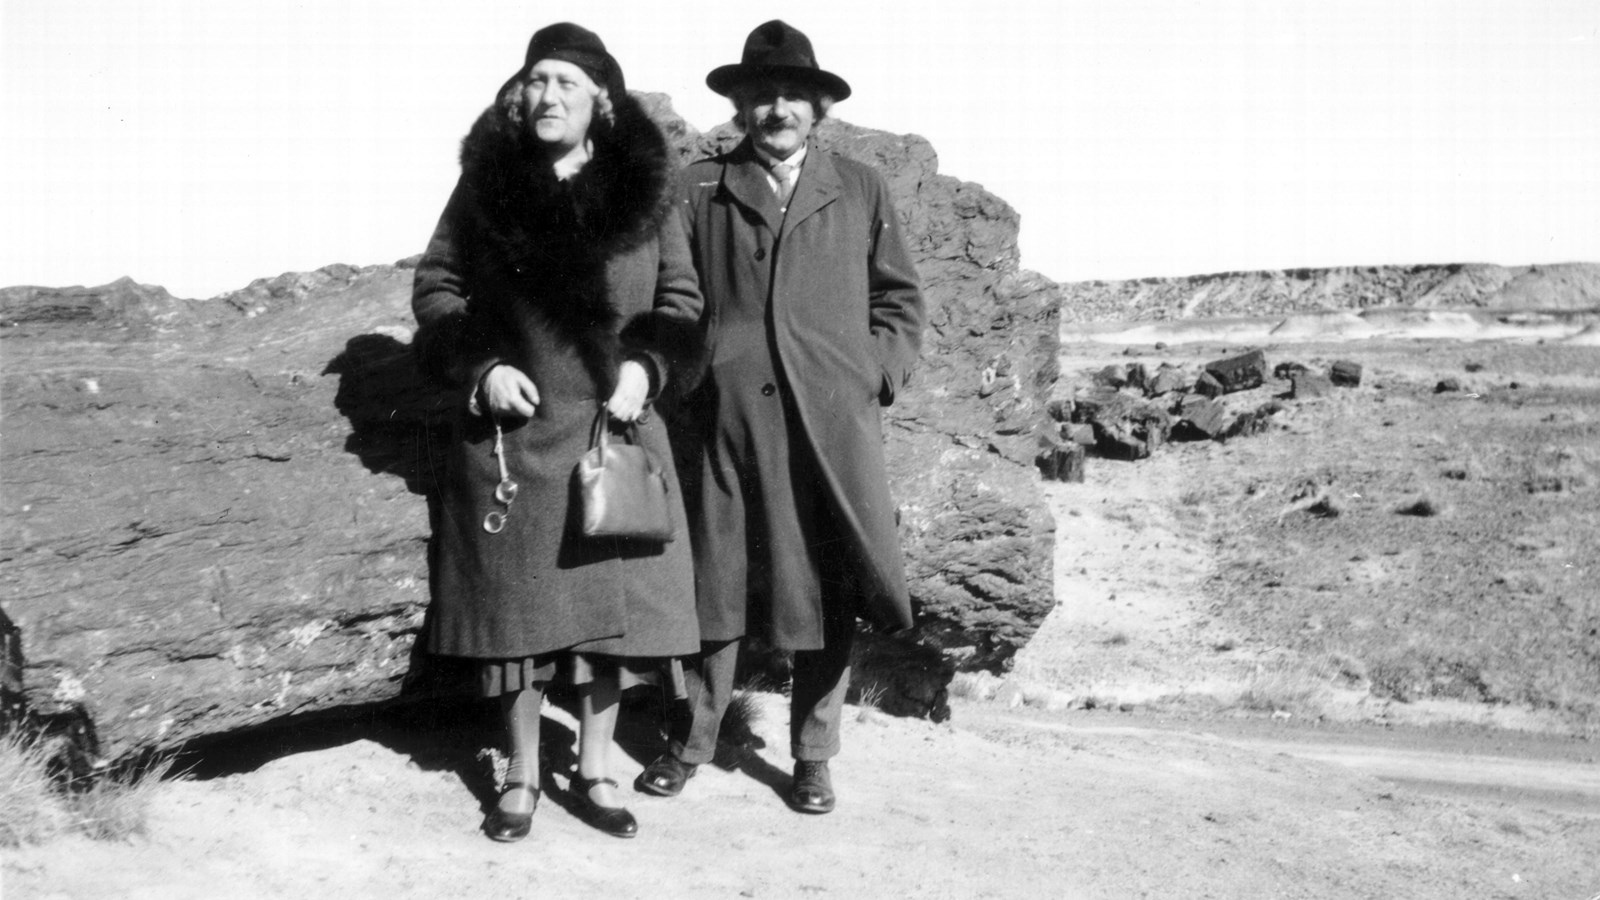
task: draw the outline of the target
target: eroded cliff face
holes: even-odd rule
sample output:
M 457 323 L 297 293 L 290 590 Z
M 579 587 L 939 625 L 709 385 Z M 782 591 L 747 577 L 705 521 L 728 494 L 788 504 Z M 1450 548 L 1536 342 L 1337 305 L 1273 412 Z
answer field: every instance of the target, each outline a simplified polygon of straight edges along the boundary
M 422 476 L 436 461 L 434 420 L 445 400 L 422 382 L 411 363 L 410 267 L 402 263 L 285 274 L 209 300 L 184 300 L 126 279 L 99 288 L 8 288 L 0 291 L 5 403 L 3 520 L 0 530 L 0 605 L 23 628 L 27 694 L 36 709 L 81 708 L 97 728 L 106 757 L 401 693 L 428 601 L 429 501 Z M 1058 286 L 1017 268 L 1017 214 L 982 188 L 941 174 L 927 141 L 829 122 L 818 133 L 822 144 L 880 167 L 890 182 L 926 286 L 931 314 L 923 367 L 888 419 L 889 456 L 913 591 L 924 624 L 904 639 L 866 641 L 857 680 L 885 690 L 885 709 L 938 716 L 952 666 L 1002 666 L 1051 609 L 1053 524 L 1038 495 L 1031 434 L 1056 373 Z M 662 121 L 687 156 L 728 134 L 697 135 L 655 97 Z M 418 223 L 418 246 L 424 242 L 431 223 Z
M 1079 282 L 1064 285 L 1063 321 L 1160 320 L 1214 317 L 1247 317 L 1400 306 L 1424 308 L 1474 307 L 1483 308 L 1566 310 L 1600 307 L 1600 264 L 1582 263 L 1512 266 L 1469 264 L 1346 267 L 1222 273 L 1171 278 Z

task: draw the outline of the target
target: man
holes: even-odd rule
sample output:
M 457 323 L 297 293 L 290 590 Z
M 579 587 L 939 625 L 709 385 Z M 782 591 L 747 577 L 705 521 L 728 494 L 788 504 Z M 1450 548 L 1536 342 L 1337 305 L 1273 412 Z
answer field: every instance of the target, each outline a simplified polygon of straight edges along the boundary
M 809 139 L 813 127 L 851 89 L 843 79 L 819 68 L 806 35 L 778 20 L 752 31 L 739 64 L 714 69 L 706 84 L 732 100 L 745 140 L 728 153 L 694 163 L 683 172 L 681 209 L 706 305 L 707 373 L 675 421 L 695 560 L 702 655 L 686 676 L 693 721 L 677 725 L 668 751 L 645 768 L 635 787 L 650 793 L 673 797 L 714 752 L 720 722 L 731 698 L 740 637 L 759 634 L 777 649 L 794 651 L 790 725 L 795 777 L 786 801 L 797 811 L 820 815 L 836 805 L 827 761 L 839 752 L 840 722 L 857 616 L 887 631 L 911 627 L 912 618 L 896 524 L 885 472 L 880 411 L 906 382 L 919 350 L 924 301 L 886 185 L 870 167 L 821 151 Z

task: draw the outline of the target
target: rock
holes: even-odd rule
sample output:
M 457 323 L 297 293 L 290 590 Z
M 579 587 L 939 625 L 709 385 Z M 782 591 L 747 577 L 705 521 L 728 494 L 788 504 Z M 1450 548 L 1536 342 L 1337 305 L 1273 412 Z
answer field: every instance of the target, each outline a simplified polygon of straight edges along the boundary
M 5 735 L 21 724 L 25 711 L 23 670 L 24 666 L 20 631 L 5 613 L 0 609 L 0 735 Z
M 100 288 L 0 288 L 0 360 L 6 379 L 6 440 L 0 449 L 8 490 L 0 596 L 26 641 L 25 693 L 37 710 L 82 708 L 110 757 L 348 705 L 380 702 L 453 684 L 450 667 L 411 653 L 428 601 L 429 500 L 424 475 L 439 458 L 436 423 L 445 402 L 416 375 L 409 349 L 412 259 L 393 265 L 333 267 L 264 279 L 210 300 L 183 300 L 126 279 Z M 901 681 L 884 677 L 887 706 L 936 718 L 952 665 L 938 648 L 973 647 L 960 667 L 997 669 L 1029 639 L 1053 605 L 1053 522 L 1038 489 L 1036 436 L 1058 371 L 1060 288 L 1017 265 L 1017 213 L 981 187 L 937 173 L 937 157 L 924 139 L 873 131 L 828 118 L 817 130 L 819 142 L 881 168 L 890 183 L 928 297 L 929 325 L 915 382 L 886 413 L 887 451 L 919 626 L 871 656 L 913 662 Z M 699 136 L 672 115 L 663 97 L 649 97 L 683 158 L 735 137 L 725 129 Z M 1001 386 L 980 397 L 973 378 L 993 366 Z
M 1362 375 L 1362 366 L 1354 361 L 1336 361 L 1330 366 L 1329 377 L 1332 383 L 1337 386 L 1350 387 L 1360 386 Z
M 1071 422 L 1085 424 L 1093 422 L 1105 410 L 1112 407 L 1129 407 L 1133 402 L 1132 398 L 1114 389 L 1105 387 L 1095 387 L 1079 392 L 1072 400 Z
M 1461 381 L 1454 377 L 1446 377 L 1438 382 L 1435 386 L 1434 393 L 1459 392 L 1463 389 Z
M 1129 379 L 1127 367 L 1120 365 L 1109 365 L 1095 374 L 1094 379 L 1097 384 L 1112 388 L 1121 388 L 1129 383 Z
M 1196 393 L 1206 397 L 1213 398 L 1221 396 L 1226 393 L 1226 389 L 1220 380 L 1209 371 L 1203 371 L 1197 379 L 1193 388 Z
M 894 715 L 926 718 L 941 723 L 951 716 L 948 687 L 956 667 L 936 649 L 863 631 L 852 648 L 851 671 L 852 684 L 880 691 L 877 703 L 879 710 Z
M 1271 427 L 1271 418 L 1285 408 L 1277 401 L 1269 401 L 1251 412 L 1237 417 L 1229 425 L 1224 434 L 1224 438 L 1248 437 L 1261 433 Z
M 1174 430 L 1175 436 L 1190 439 L 1214 439 L 1222 436 L 1229 424 L 1229 416 L 1226 408 L 1222 403 L 1204 396 L 1192 395 L 1184 400 L 1179 409 L 1177 425 Z
M 1089 424 L 1093 426 L 1097 447 L 1102 454 L 1114 458 L 1136 460 L 1148 457 L 1166 441 L 1171 428 L 1171 419 L 1165 411 L 1156 405 L 1119 394 L 1117 400 L 1098 407 L 1091 416 Z
M 1064 442 L 1058 439 L 1053 439 L 1046 435 L 1037 458 L 1037 464 L 1042 477 L 1046 480 L 1076 483 L 1083 483 L 1085 476 L 1085 465 L 1086 453 L 1083 444 L 1074 441 Z
M 1188 385 L 1187 378 L 1180 369 L 1163 364 L 1148 381 L 1145 387 L 1146 396 L 1156 397 L 1169 393 L 1186 389 Z
M 1150 378 L 1144 363 L 1135 362 L 1128 365 L 1126 372 L 1126 386 L 1139 391 L 1148 393 L 1147 388 Z
M 1093 426 L 1087 423 L 1066 423 L 1061 428 L 1061 438 L 1085 446 L 1093 446 L 1096 441 Z
M 1260 350 L 1254 350 L 1244 354 L 1207 363 L 1204 368 L 1205 374 L 1211 376 L 1221 387 L 1223 393 L 1232 393 L 1258 387 L 1266 381 L 1267 367 L 1264 352 Z

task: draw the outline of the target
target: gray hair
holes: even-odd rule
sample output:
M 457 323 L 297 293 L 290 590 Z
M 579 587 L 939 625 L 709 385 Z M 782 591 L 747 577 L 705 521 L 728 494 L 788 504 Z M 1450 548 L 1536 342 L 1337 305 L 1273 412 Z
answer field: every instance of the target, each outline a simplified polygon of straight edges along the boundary
M 495 103 L 503 116 L 519 128 L 524 127 L 526 123 L 525 105 L 525 93 L 529 83 L 528 73 L 526 70 L 506 83 Z M 589 78 L 594 87 L 594 119 L 591 123 L 591 131 L 598 122 L 607 127 L 614 123 L 615 116 L 613 104 L 608 90 Z

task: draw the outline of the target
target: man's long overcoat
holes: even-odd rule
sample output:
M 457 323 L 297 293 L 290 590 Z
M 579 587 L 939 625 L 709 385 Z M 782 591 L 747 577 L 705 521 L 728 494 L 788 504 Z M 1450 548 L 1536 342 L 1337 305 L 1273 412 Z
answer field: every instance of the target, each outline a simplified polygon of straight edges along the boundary
M 887 484 L 880 411 L 906 382 L 918 355 L 925 310 L 919 284 L 886 184 L 870 167 L 810 147 L 785 215 L 748 139 L 726 154 L 693 163 L 681 175 L 683 217 L 706 305 L 707 365 L 700 388 L 686 401 L 679 434 L 692 522 L 702 640 L 726 640 L 756 629 L 781 649 L 820 649 L 825 597 L 885 629 L 900 629 L 913 624 L 895 513 Z
M 702 305 L 678 218 L 672 211 L 671 165 L 665 141 L 632 97 L 614 98 L 615 126 L 594 138 L 595 156 L 574 178 L 558 182 L 541 147 L 497 107 L 484 112 L 462 145 L 462 177 L 417 268 L 412 305 L 419 325 L 415 343 L 424 369 L 460 393 L 447 457 L 433 473 L 439 498 L 428 647 L 434 653 L 477 658 L 513 658 L 569 648 L 623 656 L 677 656 L 699 649 L 686 519 L 674 477 L 672 504 L 678 538 L 665 546 L 583 538 L 574 525 L 573 470 L 587 445 L 599 403 L 611 395 L 620 361 L 634 357 L 646 362 L 661 381 L 688 352 L 677 338 L 693 332 Z M 485 371 L 497 364 L 514 365 L 530 377 L 541 395 L 534 417 L 502 419 L 507 469 L 519 486 L 502 533 L 488 534 L 481 525 L 487 512 L 504 509 L 493 497 L 500 475 L 492 417 L 468 413 L 468 400 Z M 672 455 L 659 417 L 639 426 L 640 440 L 670 465 Z

